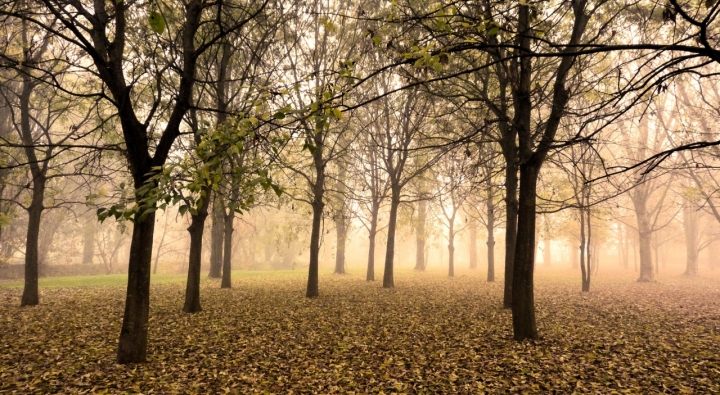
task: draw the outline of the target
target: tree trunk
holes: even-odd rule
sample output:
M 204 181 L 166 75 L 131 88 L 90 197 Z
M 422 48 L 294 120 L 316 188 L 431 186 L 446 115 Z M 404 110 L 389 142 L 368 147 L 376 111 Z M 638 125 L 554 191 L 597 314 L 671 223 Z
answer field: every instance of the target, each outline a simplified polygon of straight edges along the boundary
M 213 200 L 212 219 L 210 257 L 210 269 L 209 278 L 220 278 L 222 266 L 223 258 L 224 220 L 223 221 L 224 211 L 224 204 L 218 194 L 214 193 Z
M 44 181 L 42 181 L 42 186 L 36 185 L 33 189 L 33 196 L 32 203 L 28 210 L 28 225 L 26 241 L 25 264 L 25 272 L 24 287 L 21 302 L 21 306 L 33 306 L 39 304 L 39 291 L 38 287 L 39 267 L 39 259 L 38 246 L 42 213 L 44 209 L 43 205 L 44 185 Z
M 699 231 L 698 227 L 698 207 L 690 201 L 686 201 L 683 207 L 683 225 L 686 243 L 686 269 L 684 274 L 690 276 L 696 276 L 698 273 L 698 262 L 699 248 L 698 235 Z
M 455 249 L 454 244 L 454 215 L 450 218 L 448 238 L 448 250 L 449 256 L 448 277 L 454 277 L 454 253 Z
M 655 277 L 654 268 L 652 260 L 651 234 L 647 231 L 641 231 L 639 234 L 640 265 L 640 276 L 637 282 L 651 282 L 655 281 Z
M 319 296 L 319 257 L 321 224 L 324 205 L 322 201 L 322 197 L 318 198 L 317 195 L 312 205 L 313 213 L 310 246 L 310 252 L 309 271 L 306 297 L 311 298 Z
M 343 210 L 338 210 L 335 220 L 336 228 L 336 259 L 334 273 L 337 274 L 346 274 L 345 265 L 345 252 L 347 232 L 345 215 Z
M 493 198 L 493 188 L 489 186 L 486 206 L 487 210 L 487 220 L 486 224 L 487 236 L 487 243 L 486 241 L 487 249 L 487 282 L 495 282 L 495 258 L 494 254 L 495 240 L 494 236 L 495 224 L 495 210 Z
M 227 210 L 230 212 L 224 216 L 224 247 L 222 273 L 221 288 L 231 288 L 231 274 L 232 244 L 232 235 L 234 230 L 233 225 L 235 214 L 234 210 Z
M 477 223 L 475 218 L 469 220 L 471 221 L 469 228 L 469 269 L 477 269 Z
M 123 321 L 120 335 L 118 351 L 118 364 L 146 362 L 146 355 L 149 311 L 150 277 L 150 265 L 152 256 L 153 236 L 155 221 L 155 213 L 150 213 L 142 222 L 136 221 L 133 225 L 133 234 L 130 248 L 128 272 L 128 283 Z
M 369 243 L 368 262 L 366 278 L 366 281 L 375 281 L 375 257 L 376 241 L 378 218 L 378 212 L 379 206 L 373 205 L 369 235 Z
M 400 202 L 400 188 L 394 185 L 392 189 L 391 206 L 389 216 L 388 230 L 385 263 L 384 269 L 383 286 L 385 288 L 394 288 L 394 259 L 395 239 L 397 216 L 398 209 Z
M 520 189 L 518 217 L 518 230 L 513 271 L 512 294 L 512 311 L 514 340 L 536 339 L 538 335 L 536 325 L 534 303 L 534 286 L 533 281 L 534 269 L 536 221 L 536 195 L 537 179 L 540 167 L 525 163 L 520 166 Z
M 197 215 L 191 215 L 191 224 L 187 229 L 190 235 L 190 248 L 188 266 L 188 274 L 186 286 L 186 291 L 183 312 L 188 313 L 193 313 L 202 311 L 200 296 L 200 284 L 202 260 L 202 245 L 205 223 L 208 213 L 209 199 L 204 199 L 201 206 L 197 208 Z M 203 188 L 206 197 L 210 197 L 210 187 Z
M 426 263 L 425 250 L 427 236 L 426 232 L 427 210 L 427 200 L 420 200 L 418 203 L 418 214 L 416 236 L 416 257 L 415 270 L 420 271 L 424 271 L 426 268 L 425 261 Z
M 550 267 L 551 265 L 551 242 L 547 234 L 543 240 L 543 266 L 546 267 Z
M 505 241 L 505 269 L 503 308 L 511 308 L 513 298 L 512 293 L 515 257 L 518 226 L 518 201 L 517 197 L 518 183 L 518 176 L 514 161 L 510 161 L 506 158 L 507 165 L 505 175 L 506 226 Z
M 94 242 L 96 226 L 97 218 L 91 217 L 87 222 L 83 230 L 83 253 L 82 264 L 93 264 L 95 242 Z

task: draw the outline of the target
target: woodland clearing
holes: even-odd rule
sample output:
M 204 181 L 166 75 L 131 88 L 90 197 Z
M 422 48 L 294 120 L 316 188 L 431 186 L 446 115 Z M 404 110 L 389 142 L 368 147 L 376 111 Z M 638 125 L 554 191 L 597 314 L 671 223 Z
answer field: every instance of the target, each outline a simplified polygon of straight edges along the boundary
M 395 289 L 383 289 L 378 282 L 366 282 L 361 274 L 321 275 L 320 297 L 310 300 L 303 296 L 305 278 L 300 270 L 297 276 L 234 276 L 233 289 L 219 289 L 218 281 L 205 280 L 202 284 L 202 313 L 182 314 L 183 283 L 152 285 L 148 364 L 117 365 L 115 355 L 123 308 L 124 286 L 41 288 L 43 305 L 21 308 L 16 304 L 22 289 L 0 285 L 0 393 L 297 393 L 550 393 L 720 393 L 720 282 L 717 276 L 694 278 L 667 275 L 661 283 L 636 283 L 628 276 L 598 277 L 590 294 L 580 292 L 579 274 L 569 271 L 538 271 L 536 293 L 538 321 L 543 337 L 535 342 L 513 342 L 510 311 L 502 309 L 502 282 L 484 283 L 482 272 L 463 270 L 453 279 L 436 272 L 399 272 Z

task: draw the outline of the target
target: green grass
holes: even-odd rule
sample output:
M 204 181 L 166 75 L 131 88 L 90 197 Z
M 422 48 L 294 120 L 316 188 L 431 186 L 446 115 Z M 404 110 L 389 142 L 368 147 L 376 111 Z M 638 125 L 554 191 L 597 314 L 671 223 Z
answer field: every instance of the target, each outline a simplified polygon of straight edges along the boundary
M 113 274 L 109 275 L 77 276 L 47 277 L 39 278 L 39 288 L 45 288 L 91 287 L 121 286 L 127 284 L 127 274 Z M 280 278 L 306 275 L 306 270 L 258 271 L 235 270 L 231 273 L 233 278 L 244 277 L 257 277 Z M 187 274 L 156 274 L 151 276 L 151 285 L 162 284 L 184 283 L 187 278 Z M 24 284 L 23 280 L 14 280 L 10 281 L 0 281 L 0 288 L 22 288 Z M 206 280 L 208 275 L 203 272 L 202 279 Z

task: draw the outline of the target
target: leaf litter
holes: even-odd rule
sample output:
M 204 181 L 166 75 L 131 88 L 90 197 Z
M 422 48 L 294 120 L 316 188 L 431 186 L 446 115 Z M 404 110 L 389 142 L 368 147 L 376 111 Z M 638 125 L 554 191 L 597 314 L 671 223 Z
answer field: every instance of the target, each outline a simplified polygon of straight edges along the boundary
M 720 288 L 715 278 L 673 279 L 673 283 L 637 284 L 628 279 L 597 280 L 590 295 L 579 292 L 579 279 L 548 276 L 536 280 L 536 311 L 541 340 L 519 343 L 512 341 L 510 311 L 502 309 L 502 283 L 483 283 L 481 275 L 471 274 L 449 279 L 434 273 L 408 273 L 398 277 L 395 289 L 383 289 L 356 276 L 322 276 L 320 298 L 304 299 L 304 278 L 237 278 L 231 291 L 220 289 L 215 281 L 205 281 L 201 292 L 204 311 L 190 316 L 181 312 L 185 287 L 177 283 L 152 286 L 148 363 L 127 366 L 115 364 L 116 344 L 122 318 L 124 287 L 91 287 L 42 290 L 42 306 L 21 309 L 17 304 L 21 290 L 0 288 L 0 393 L 266 393 L 289 394 L 332 393 L 475 393 L 720 393 Z

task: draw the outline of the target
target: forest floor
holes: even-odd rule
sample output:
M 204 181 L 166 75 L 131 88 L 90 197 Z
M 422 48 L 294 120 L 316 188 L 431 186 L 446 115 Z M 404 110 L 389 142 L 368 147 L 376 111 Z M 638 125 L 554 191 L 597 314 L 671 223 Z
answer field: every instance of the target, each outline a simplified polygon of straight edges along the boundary
M 281 276 L 235 276 L 232 290 L 220 290 L 217 281 L 204 281 L 202 293 L 203 312 L 191 315 L 181 313 L 185 286 L 180 283 L 152 285 L 148 363 L 126 366 L 115 364 L 115 353 L 124 302 L 124 286 L 43 288 L 40 307 L 19 308 L 21 289 L 0 286 L 0 393 L 334 393 L 561 393 L 720 393 L 720 276 L 692 278 L 666 275 L 660 283 L 634 283 L 634 275 L 597 277 L 589 294 L 581 294 L 578 272 L 539 270 L 536 283 L 537 319 L 541 340 L 519 343 L 512 340 L 510 312 L 501 308 L 502 283 L 484 283 L 484 273 L 462 271 L 452 280 L 437 272 L 423 273 L 397 272 L 395 289 L 381 289 L 379 282 L 367 283 L 360 274 L 321 277 L 321 297 L 311 300 L 304 298 L 305 274 Z

